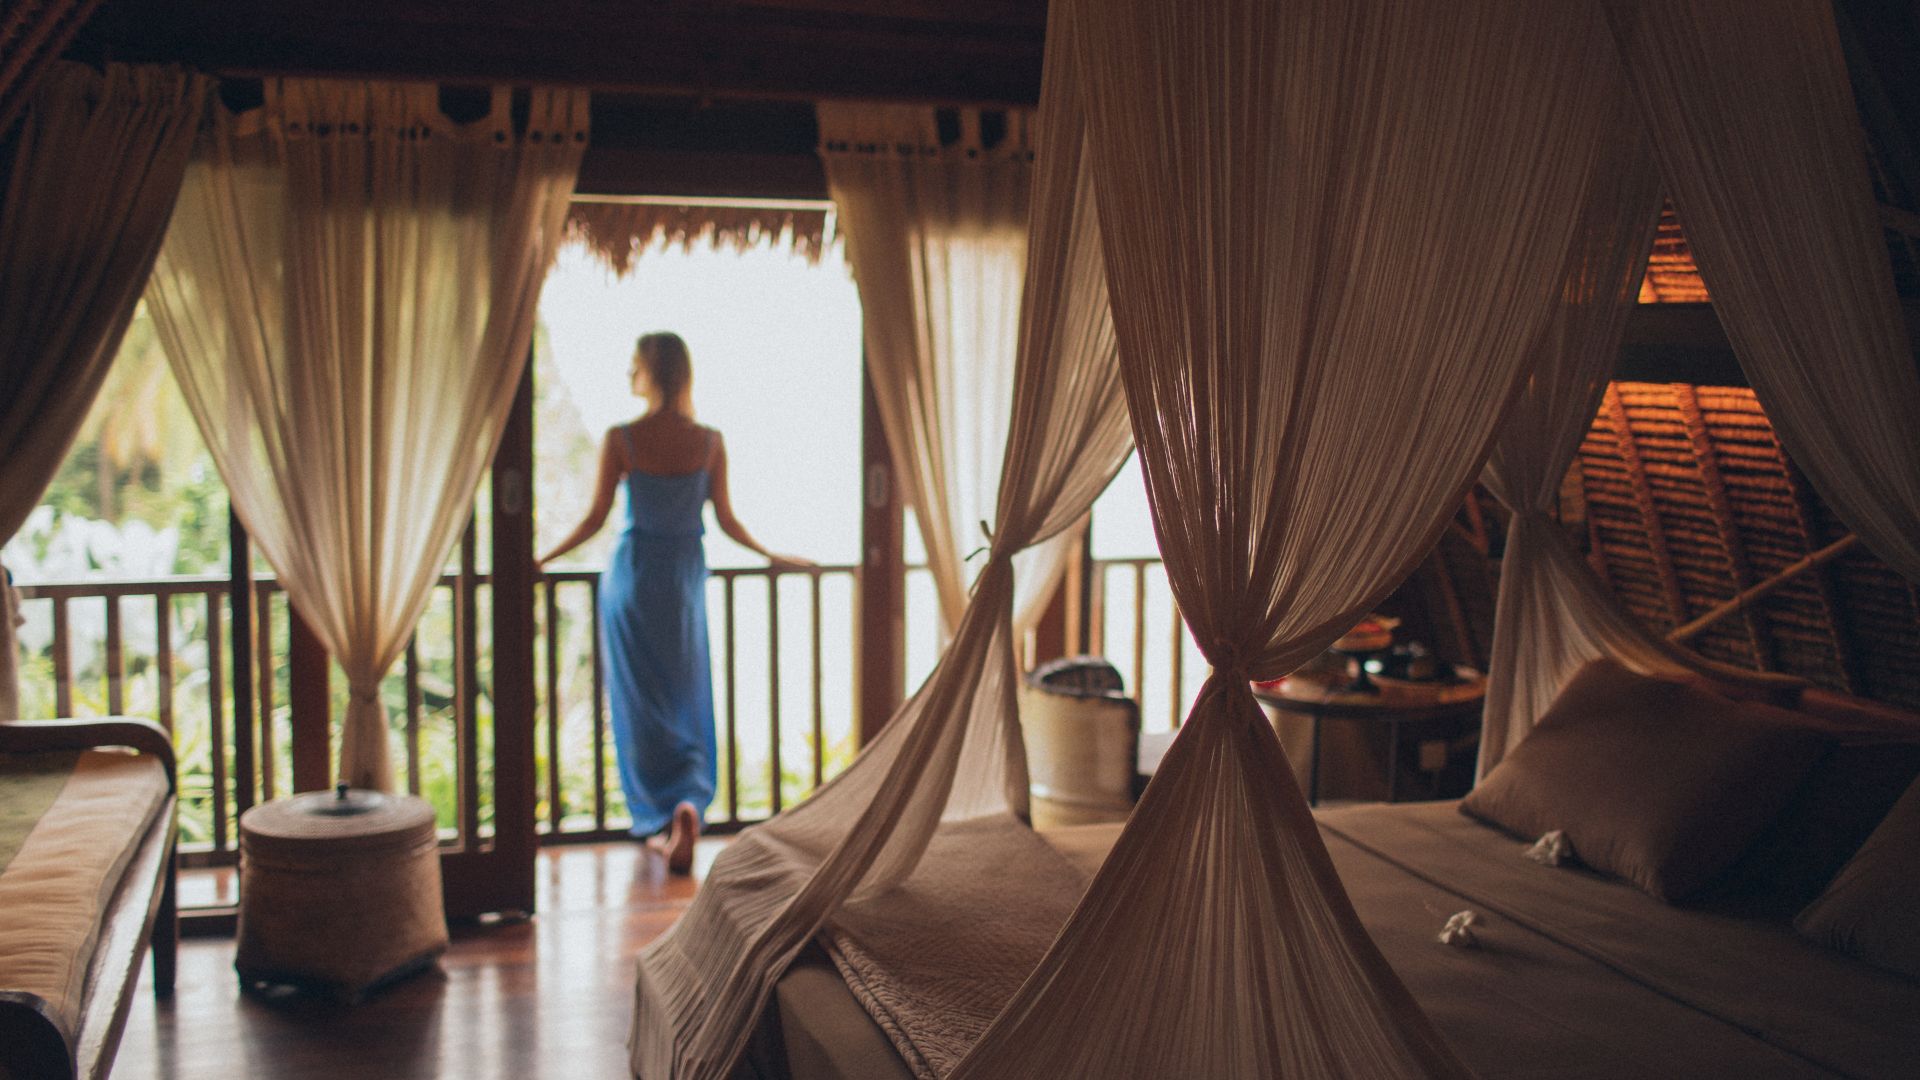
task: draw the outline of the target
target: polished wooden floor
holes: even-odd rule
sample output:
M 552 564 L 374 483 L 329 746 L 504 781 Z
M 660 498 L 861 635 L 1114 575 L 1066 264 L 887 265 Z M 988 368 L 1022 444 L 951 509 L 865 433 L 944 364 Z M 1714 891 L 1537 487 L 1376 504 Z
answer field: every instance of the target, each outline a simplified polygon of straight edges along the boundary
M 659 859 L 633 844 L 554 848 L 541 853 L 539 916 L 523 923 L 459 928 L 439 970 L 412 978 L 354 1009 L 294 995 L 275 1001 L 240 994 L 232 967 L 232 940 L 190 939 L 182 943 L 176 996 L 156 1004 L 145 974 L 112 1075 L 117 1080 L 244 1078 L 248 1080 L 344 1080 L 445 1077 L 463 1080 L 565 1080 L 627 1077 L 625 1043 L 630 1014 L 634 956 L 641 946 L 666 929 L 685 907 L 722 843 L 703 840 L 693 880 L 669 877 Z

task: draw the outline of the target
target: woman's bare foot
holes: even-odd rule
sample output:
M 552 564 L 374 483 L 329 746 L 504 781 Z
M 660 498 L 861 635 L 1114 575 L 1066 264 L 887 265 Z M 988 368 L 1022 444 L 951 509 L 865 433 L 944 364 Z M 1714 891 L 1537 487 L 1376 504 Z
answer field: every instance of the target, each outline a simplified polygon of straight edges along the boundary
M 681 802 L 676 806 L 666 847 L 666 852 L 669 870 L 674 873 L 686 874 L 691 872 L 696 842 L 700 831 L 700 819 L 697 809 L 689 802 Z

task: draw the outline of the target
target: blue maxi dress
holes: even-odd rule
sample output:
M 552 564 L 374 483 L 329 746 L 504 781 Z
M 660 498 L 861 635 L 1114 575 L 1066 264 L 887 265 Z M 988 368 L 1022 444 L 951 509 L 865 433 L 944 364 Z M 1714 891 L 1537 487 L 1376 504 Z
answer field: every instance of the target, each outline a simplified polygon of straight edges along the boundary
M 716 790 L 716 745 L 705 589 L 707 572 L 702 541 L 702 510 L 710 494 L 709 470 L 705 467 L 694 473 L 666 476 L 631 471 L 626 474 L 628 519 L 603 580 L 599 599 L 613 728 L 620 778 L 632 819 L 631 835 L 642 838 L 665 829 L 678 802 L 691 802 L 703 818 Z

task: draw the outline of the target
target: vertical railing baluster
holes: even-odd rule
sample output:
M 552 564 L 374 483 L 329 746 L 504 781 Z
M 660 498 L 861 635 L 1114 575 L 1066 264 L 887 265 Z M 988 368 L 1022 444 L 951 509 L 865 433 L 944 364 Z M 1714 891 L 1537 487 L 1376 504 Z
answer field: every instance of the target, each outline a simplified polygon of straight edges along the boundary
M 63 596 L 55 596 L 53 600 L 54 629 L 52 646 L 57 715 L 64 718 L 73 716 L 72 687 L 72 672 L 70 642 L 69 615 L 67 608 L 67 599 Z
M 1173 610 L 1172 620 L 1170 680 L 1170 726 L 1177 729 L 1183 720 L 1185 630 L 1178 603 L 1176 599 L 1171 605 Z
M 479 684 L 478 659 L 477 531 L 471 515 L 461 541 L 457 601 L 456 685 L 457 689 L 456 721 L 459 781 L 459 823 L 462 844 L 470 850 L 478 848 L 480 812 L 478 715 Z
M 780 711 L 779 616 L 778 578 L 776 573 L 769 571 L 766 576 L 768 593 L 769 718 L 771 757 L 772 789 L 771 809 L 774 815 L 781 814 L 783 807 L 783 780 Z
M 274 588 L 271 583 L 262 583 L 255 589 L 257 692 L 260 736 L 259 741 L 259 760 L 262 798 L 271 800 L 277 797 L 277 760 L 274 728 L 276 659 L 273 632 L 273 602 Z
M 158 590 L 155 595 L 156 639 L 155 656 L 157 688 L 157 720 L 170 734 L 174 727 L 173 704 L 174 681 L 172 647 L 172 598 L 170 593 Z M 221 684 L 214 682 L 210 684 L 210 693 L 218 693 Z M 214 638 L 213 645 L 218 647 L 218 639 Z
M 813 750 L 812 787 L 817 790 L 824 781 L 825 738 L 824 734 L 822 631 L 822 593 L 820 573 L 817 569 L 809 573 L 810 599 L 810 639 L 812 730 Z
M 219 710 L 214 710 L 210 716 L 209 736 L 215 851 L 225 852 L 238 845 L 230 843 L 234 835 L 229 819 L 228 786 L 229 776 L 225 718 Z
M 739 820 L 739 783 L 740 773 L 738 760 L 735 607 L 735 577 L 727 574 L 723 579 L 723 593 L 726 616 L 724 643 L 725 664 L 724 679 L 726 706 L 726 737 L 728 772 L 728 821 L 736 824 Z
M 607 826 L 607 787 L 605 761 L 606 712 L 601 624 L 598 601 L 600 582 L 597 575 L 590 580 L 589 597 L 592 667 L 592 768 L 594 783 L 594 818 L 596 831 L 604 831 Z
M 560 756 L 561 698 L 559 676 L 559 612 L 557 600 L 557 584 L 551 577 L 545 581 L 544 611 L 545 657 L 547 676 L 547 792 L 549 829 L 552 836 L 561 834 L 564 809 Z
M 109 715 L 120 715 L 124 713 L 124 660 L 122 644 L 121 607 L 118 595 L 109 593 L 103 597 L 105 608 L 105 644 L 107 711 Z
M 1108 565 L 1103 562 L 1094 562 L 1090 573 L 1091 581 L 1088 594 L 1088 652 L 1104 656 L 1107 652 L 1105 617 Z
M 1147 560 L 1132 560 L 1134 574 L 1133 661 L 1133 696 L 1136 701 L 1145 704 L 1145 679 L 1146 601 L 1145 592 Z
M 423 703 L 420 681 L 420 664 L 416 632 L 409 637 L 404 656 L 405 708 L 405 743 L 407 755 L 407 780 L 409 794 L 419 795 L 422 787 L 421 730 Z
M 210 732 L 221 730 L 225 724 L 225 705 L 222 691 L 225 685 L 222 648 L 223 597 L 219 591 L 211 591 L 205 594 L 207 624 L 207 650 L 209 665 L 208 719 Z M 225 818 L 226 806 L 222 784 L 216 780 L 213 791 L 213 843 L 215 851 L 226 851 L 228 835 Z

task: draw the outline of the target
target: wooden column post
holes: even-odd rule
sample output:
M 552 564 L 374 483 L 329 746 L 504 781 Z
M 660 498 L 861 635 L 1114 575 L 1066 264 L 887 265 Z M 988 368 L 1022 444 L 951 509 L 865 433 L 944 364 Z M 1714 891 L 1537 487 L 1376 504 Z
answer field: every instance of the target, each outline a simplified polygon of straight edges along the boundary
M 253 674 L 255 634 L 253 616 L 255 605 L 250 538 L 239 518 L 229 509 L 230 574 L 229 579 L 232 715 L 232 730 L 234 734 L 235 817 L 249 809 L 256 801 L 255 711 Z M 213 685 L 208 693 L 217 699 L 222 689 Z M 209 652 L 217 654 L 219 642 L 209 641 Z
M 297 792 L 324 790 L 332 785 L 330 672 L 331 656 L 290 600 L 289 605 L 289 705 L 291 718 L 293 790 Z
M 533 361 L 531 352 L 492 466 L 491 495 L 491 601 L 493 668 L 489 680 L 494 710 L 493 753 L 494 847 L 502 865 L 502 887 L 492 906 L 496 910 L 534 911 L 536 830 L 535 821 L 535 590 L 533 500 Z
M 856 723 L 862 746 L 873 740 L 903 700 L 905 679 L 904 656 L 905 591 L 902 504 L 890 449 L 870 379 L 863 374 L 862 463 L 862 560 L 857 602 L 856 681 Z

